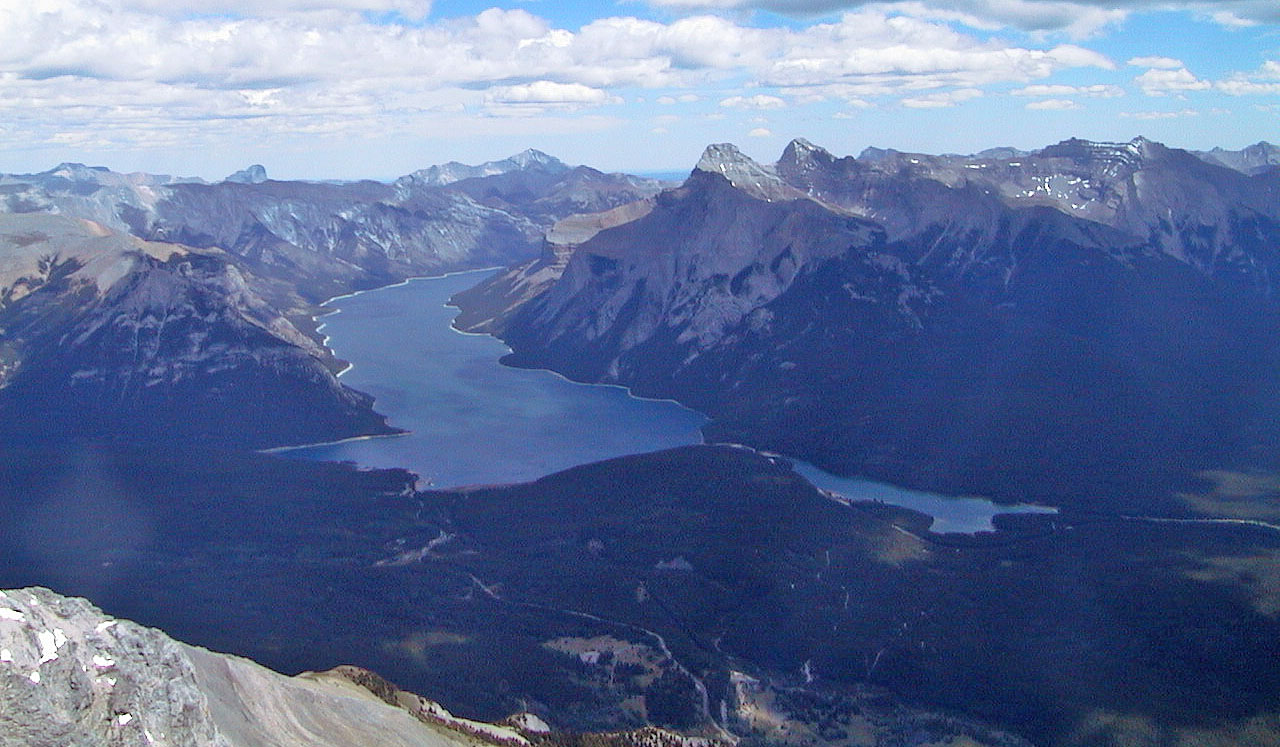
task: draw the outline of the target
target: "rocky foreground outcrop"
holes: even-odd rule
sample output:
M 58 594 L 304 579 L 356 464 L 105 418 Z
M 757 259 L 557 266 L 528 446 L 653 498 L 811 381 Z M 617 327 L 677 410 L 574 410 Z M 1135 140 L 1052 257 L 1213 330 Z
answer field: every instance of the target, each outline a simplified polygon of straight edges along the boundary
M 456 719 L 438 705 L 399 690 L 370 672 L 350 667 L 286 677 L 247 660 L 179 643 L 160 631 L 110 617 L 82 599 L 64 597 L 41 587 L 0 592 L 0 745 L 16 747 L 102 745 L 281 745 L 368 745 L 450 747 L 489 744 L 528 744 L 528 740 L 514 729 Z

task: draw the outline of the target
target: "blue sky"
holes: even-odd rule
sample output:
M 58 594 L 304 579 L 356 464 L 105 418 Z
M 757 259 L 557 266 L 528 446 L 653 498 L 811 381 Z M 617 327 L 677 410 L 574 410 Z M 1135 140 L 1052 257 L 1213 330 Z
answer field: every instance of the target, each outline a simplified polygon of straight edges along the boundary
M 0 172 L 39 171 L 67 159 L 133 170 L 217 178 L 256 161 L 278 178 L 388 178 L 443 161 L 481 162 L 534 146 L 568 161 L 610 170 L 686 171 L 709 142 L 733 142 L 758 159 L 773 161 L 791 138 L 803 136 L 841 155 L 873 146 L 930 152 L 970 152 L 1000 145 L 1034 148 L 1072 136 L 1124 141 L 1140 134 L 1181 148 L 1238 147 L 1280 136 L 1280 1 L 1270 0 L 632 0 L 613 2 L 426 0 L 0 0 Z

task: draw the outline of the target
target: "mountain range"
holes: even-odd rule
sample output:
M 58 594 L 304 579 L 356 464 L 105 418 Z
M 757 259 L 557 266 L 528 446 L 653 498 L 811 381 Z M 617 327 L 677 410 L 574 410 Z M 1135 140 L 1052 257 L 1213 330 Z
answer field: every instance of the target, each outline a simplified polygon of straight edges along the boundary
M 29 437 L 119 436 L 156 438 L 176 433 L 253 446 L 271 446 L 391 432 L 365 396 L 341 386 L 334 376 L 341 368 L 316 332 L 317 305 L 329 297 L 417 276 L 502 264 L 533 255 L 542 234 L 556 219 L 649 197 L 662 186 L 656 181 L 568 166 L 545 154 L 530 151 L 462 173 L 454 165 L 418 172 L 392 182 L 321 183 L 272 181 L 259 165 L 214 184 L 65 163 L 40 174 L 0 176 L 0 310 L 3 431 Z M 430 176 L 444 169 L 456 178 Z
M 0 545 L 0 588 L 46 585 L 104 608 L 35 588 L 0 593 L 0 742 L 94 743 L 186 728 L 196 743 L 304 742 L 300 722 L 346 737 L 438 741 L 572 747 L 718 747 L 723 744 L 1082 745 L 1273 743 L 1280 685 L 1272 657 L 1280 610 L 1280 447 L 1279 157 L 1273 145 L 1192 153 L 1138 138 L 1125 144 L 1068 140 L 1039 150 L 934 156 L 871 148 L 848 158 L 796 139 L 774 164 L 757 163 L 730 144 L 711 145 L 681 185 L 569 166 L 535 150 L 480 166 L 445 163 L 386 182 L 282 182 L 253 165 L 217 183 L 64 164 L 41 174 L 0 176 L 0 493 L 9 539 Z M 394 432 L 367 396 L 344 386 L 316 321 L 325 299 L 418 275 L 497 265 L 510 266 L 458 297 L 457 328 L 498 335 L 512 347 L 507 362 L 678 400 L 711 416 L 703 445 L 588 464 L 525 484 L 424 491 L 409 472 L 283 459 L 255 448 Z M 924 514 L 815 489 L 786 458 L 940 492 L 1051 504 L 1059 513 L 998 516 L 994 533 L 936 534 Z M 115 614 L 286 672 L 363 667 L 289 679 L 116 620 Z
M 949 493 L 976 492 L 1004 500 L 1171 509 L 1169 490 L 1198 470 L 1273 466 L 1280 441 L 1280 388 L 1269 374 L 1280 362 L 1280 319 L 1275 283 L 1280 267 L 1280 171 L 1222 167 L 1222 154 L 1201 157 L 1139 138 L 1119 145 L 1070 140 L 1031 153 L 999 151 L 964 157 L 878 151 L 841 159 L 803 140 L 793 141 L 776 164 L 758 164 L 730 145 L 710 146 L 683 186 L 657 195 L 650 208 L 577 241 L 547 245 L 541 256 L 458 298 L 463 329 L 497 332 L 512 348 L 513 365 L 551 368 L 578 380 L 622 384 L 646 396 L 671 397 L 713 416 L 707 435 L 796 456 L 837 472 L 870 475 Z

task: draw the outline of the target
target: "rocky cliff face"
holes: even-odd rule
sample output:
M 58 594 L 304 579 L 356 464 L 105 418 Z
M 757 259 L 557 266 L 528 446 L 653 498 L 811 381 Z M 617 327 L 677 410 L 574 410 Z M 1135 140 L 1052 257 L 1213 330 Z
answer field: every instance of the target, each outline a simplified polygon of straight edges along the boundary
M 150 213 L 124 212 L 131 232 L 150 239 L 177 242 L 199 247 L 221 247 L 243 259 L 258 275 L 295 286 L 307 300 L 315 302 L 353 288 L 370 287 L 410 276 L 497 264 L 530 256 L 541 230 L 530 219 L 481 205 L 462 193 L 433 189 L 398 194 L 393 186 L 371 182 L 342 185 L 267 181 L 256 184 L 178 185 Z
M 476 287 L 460 293 L 451 302 L 461 310 L 454 322 L 456 328 L 474 332 L 492 333 L 503 328 L 511 315 L 515 313 L 528 301 L 542 294 L 559 280 L 576 248 L 603 230 L 625 224 L 643 217 L 653 210 L 655 202 L 652 198 L 625 204 L 603 212 L 572 215 L 558 222 L 547 232 L 540 255 L 536 258 L 514 266 Z
M 652 195 L 662 187 L 658 182 L 568 165 L 534 150 L 475 167 L 453 163 L 418 171 L 389 184 L 374 182 L 324 183 L 269 181 L 265 169 L 250 167 L 216 184 L 143 174 L 125 175 L 77 164 L 63 164 L 49 171 L 30 175 L 0 175 L 0 210 L 10 212 L 47 212 L 87 218 L 110 228 L 151 240 L 181 243 L 201 248 L 220 248 L 241 258 L 256 275 L 289 286 L 313 303 L 354 288 L 365 288 L 416 275 L 509 263 L 535 256 L 544 230 L 568 214 L 606 209 Z
M 0 410 L 4 432 L 12 437 L 143 436 L 159 438 L 182 435 L 260 446 L 389 431 L 366 397 L 340 385 L 329 368 L 328 352 L 303 334 L 261 297 L 231 257 L 222 252 L 139 240 L 88 221 L 51 215 L 0 213 Z
M 793 142 L 774 166 L 754 163 L 730 146 L 711 146 L 683 187 L 661 194 L 649 215 L 601 232 L 575 250 L 557 282 L 487 326 L 513 345 L 513 364 L 551 367 L 579 379 L 626 384 L 648 395 L 673 396 L 714 416 L 709 434 L 805 457 L 834 469 L 867 473 L 938 489 L 1073 502 L 1105 485 L 1122 494 L 1167 494 L 1169 479 L 1191 467 L 1256 463 L 1280 444 L 1273 417 L 1280 414 L 1280 391 L 1264 374 L 1280 362 L 1280 312 L 1272 285 L 1280 269 L 1280 178 L 1269 172 L 1252 177 L 1142 139 L 1124 145 L 1069 141 L 1029 154 L 995 151 L 969 157 L 882 152 L 842 159 L 804 141 Z
M 375 744 L 408 747 L 467 747 L 530 744 L 518 730 L 456 719 L 438 705 L 403 692 L 369 672 L 345 666 L 327 673 L 286 677 L 241 658 L 217 653 L 179 643 L 157 630 L 107 616 L 83 599 L 66 598 L 41 587 L 0 591 L 0 746 L 183 745 L 206 747 Z

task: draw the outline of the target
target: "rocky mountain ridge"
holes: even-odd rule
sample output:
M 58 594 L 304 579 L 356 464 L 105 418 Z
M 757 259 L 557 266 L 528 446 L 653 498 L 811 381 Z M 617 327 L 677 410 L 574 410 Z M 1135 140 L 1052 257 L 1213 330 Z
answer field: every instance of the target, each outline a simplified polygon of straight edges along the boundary
M 333 375 L 328 351 L 304 334 L 256 291 L 232 257 L 220 251 L 143 241 L 89 221 L 52 215 L 0 213 L 0 411 L 8 437 L 166 437 L 180 434 L 266 446 L 345 435 L 392 431 L 370 408 L 371 399 L 341 385 Z M 305 419 L 290 415 L 300 406 L 308 411 Z
M 1280 437 L 1261 413 L 1280 413 L 1280 395 L 1263 374 L 1280 362 L 1280 313 L 1272 284 L 1280 271 L 1280 176 L 1271 172 L 1251 176 L 1141 138 L 1122 145 L 1071 140 L 1027 154 L 996 152 L 972 158 L 880 152 L 873 158 L 839 158 L 803 140 L 792 142 L 775 165 L 759 165 L 730 145 L 710 146 L 684 186 L 660 194 L 651 213 L 601 232 L 574 250 L 558 280 L 546 273 L 518 310 L 494 301 L 493 285 L 459 296 L 465 323 L 496 331 L 513 347 L 513 364 L 553 368 L 576 379 L 629 385 L 645 395 L 673 397 L 714 416 L 708 434 L 807 458 L 832 469 L 862 472 L 944 491 L 979 491 L 1013 499 L 1074 500 L 1103 481 L 1129 497 L 1164 492 L 1173 473 L 1187 474 L 1191 465 L 1252 464 Z
M 29 415 L 10 419 L 7 430 L 53 437 L 183 432 L 262 447 L 390 432 L 367 398 L 340 385 L 333 374 L 340 368 L 315 331 L 317 304 L 330 297 L 415 276 L 502 264 L 535 255 L 545 230 L 562 217 L 640 200 L 659 190 L 657 182 L 567 165 L 532 150 L 501 162 L 475 167 L 456 182 L 406 177 L 393 184 L 271 181 L 261 166 L 250 167 L 218 183 L 143 174 L 120 174 L 101 168 L 67 163 L 36 175 L 0 175 L 0 324 L 0 408 Z
M 1250 175 L 1256 175 L 1280 166 L 1280 148 L 1266 141 L 1261 141 L 1242 149 L 1234 151 L 1216 147 L 1208 151 L 1195 151 L 1195 155 L 1211 163 L 1225 166 Z
M 566 747 L 580 743 L 584 735 L 557 733 L 534 713 L 516 713 L 499 724 L 457 717 L 437 702 L 400 689 L 374 672 L 345 664 L 327 671 L 285 676 L 243 658 L 181 643 L 158 630 L 107 615 L 84 599 L 63 596 L 43 587 L 0 590 L 0 745 L 7 747 L 163 744 L 195 747 L 371 745 L 398 747 Z M 585 735 L 592 743 L 612 747 L 728 747 L 732 741 L 687 735 L 654 726 L 635 730 Z
M 569 166 L 538 151 L 527 151 L 510 158 L 473 167 L 452 163 L 417 171 L 390 184 L 369 181 L 333 183 L 271 181 L 262 167 L 250 167 L 217 183 L 144 174 L 118 174 L 101 167 L 65 164 L 35 175 L 0 175 L 0 212 L 47 212 L 86 218 L 116 230 L 152 240 L 175 242 L 201 248 L 218 247 L 244 260 L 257 276 L 296 286 L 309 302 L 318 302 L 338 292 L 390 282 L 409 276 L 507 263 L 534 255 L 543 232 L 555 221 L 574 212 L 592 212 L 652 195 L 662 186 L 656 181 Z
M 528 149 L 516 155 L 500 160 L 487 162 L 477 165 L 469 165 L 454 161 L 431 166 L 414 172 L 398 180 L 396 184 L 409 183 L 430 186 L 445 186 L 462 180 L 500 175 L 520 170 L 536 170 L 551 174 L 563 174 L 571 168 L 558 159 L 535 149 Z
M 0 591 L 0 745 L 185 745 L 205 747 L 368 744 L 425 747 L 518 747 L 531 741 L 515 728 L 458 719 L 436 703 L 402 691 L 371 672 L 352 667 L 286 677 L 244 659 L 176 642 L 160 631 L 108 616 L 82 599 L 63 597 L 43 587 Z M 518 721 L 537 734 L 537 718 Z

